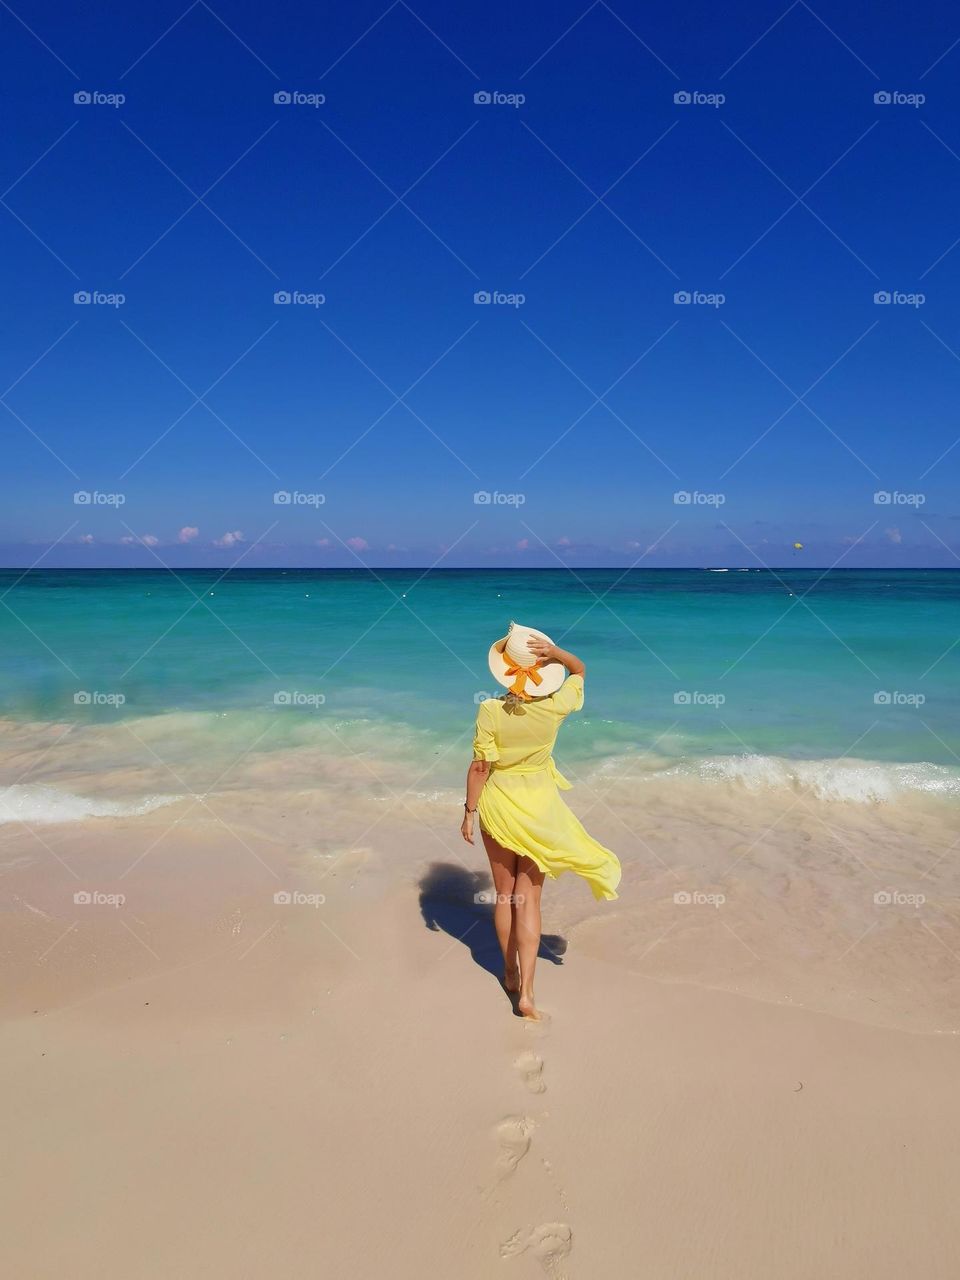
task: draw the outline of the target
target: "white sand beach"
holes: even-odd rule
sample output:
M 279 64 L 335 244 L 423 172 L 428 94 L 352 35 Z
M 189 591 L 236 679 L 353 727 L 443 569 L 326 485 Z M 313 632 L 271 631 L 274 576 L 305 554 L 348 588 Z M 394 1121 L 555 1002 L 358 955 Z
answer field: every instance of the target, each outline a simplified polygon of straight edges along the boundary
M 291 792 L 271 815 L 266 796 L 250 792 L 123 817 L 3 829 L 5 1017 L 0 1029 L 9 1180 L 3 1211 L 10 1272 L 39 1278 L 204 1277 L 323 1274 L 412 1277 L 440 1271 L 470 1280 L 514 1276 L 601 1280 L 633 1273 L 681 1277 L 955 1277 L 960 1240 L 951 1204 L 957 1164 L 956 1078 L 960 1057 L 948 920 L 881 917 L 857 898 L 873 881 L 859 862 L 830 855 L 850 830 L 808 841 L 810 817 L 787 816 L 724 885 L 728 903 L 673 903 L 674 892 L 707 893 L 728 833 L 723 822 L 697 831 L 695 813 L 651 811 L 635 835 L 639 853 L 654 834 L 664 866 L 627 861 L 621 901 L 598 906 L 572 877 L 547 886 L 538 994 L 549 1019 L 539 1026 L 516 1019 L 496 979 L 497 956 L 487 908 L 472 897 L 488 883 L 482 852 L 452 840 L 449 806 L 426 800 L 388 815 L 350 850 L 318 856 L 305 835 L 325 818 Z M 824 867 L 792 883 L 771 873 L 771 861 L 805 847 Z M 616 805 L 590 818 L 599 837 L 613 837 Z M 897 876 L 922 851 L 901 846 Z M 878 822 L 864 809 L 846 823 Z M 771 818 L 760 805 L 757 835 Z

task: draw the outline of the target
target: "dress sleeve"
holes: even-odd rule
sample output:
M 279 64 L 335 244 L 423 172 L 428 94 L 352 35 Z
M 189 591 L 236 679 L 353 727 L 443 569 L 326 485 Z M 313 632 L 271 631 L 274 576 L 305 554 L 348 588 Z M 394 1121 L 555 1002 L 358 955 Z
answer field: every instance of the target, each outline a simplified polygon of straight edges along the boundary
M 496 699 L 487 699 L 479 704 L 477 715 L 476 726 L 473 748 L 474 759 L 479 761 L 494 762 L 499 761 L 499 753 L 494 726 L 494 707 L 496 703 Z
M 556 709 L 562 716 L 582 708 L 584 700 L 584 681 L 582 675 L 570 675 L 565 680 L 562 686 L 553 696 L 552 700 Z

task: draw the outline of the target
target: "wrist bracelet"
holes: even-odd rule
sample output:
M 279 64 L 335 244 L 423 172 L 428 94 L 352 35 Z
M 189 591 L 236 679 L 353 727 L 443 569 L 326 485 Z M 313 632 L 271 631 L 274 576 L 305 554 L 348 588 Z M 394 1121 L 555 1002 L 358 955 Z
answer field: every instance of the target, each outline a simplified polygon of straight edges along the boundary
M 467 814 L 474 814 L 477 812 L 476 808 L 472 809 L 468 808 L 466 802 L 464 802 L 464 809 Z

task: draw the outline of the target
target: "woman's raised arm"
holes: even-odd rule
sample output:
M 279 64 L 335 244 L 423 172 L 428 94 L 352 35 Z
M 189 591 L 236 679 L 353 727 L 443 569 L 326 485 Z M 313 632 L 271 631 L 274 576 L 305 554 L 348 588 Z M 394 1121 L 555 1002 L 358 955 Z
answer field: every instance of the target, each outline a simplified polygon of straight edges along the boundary
M 565 667 L 570 675 L 585 676 L 585 664 L 573 654 L 557 646 L 546 641 L 531 637 L 528 641 L 528 646 L 535 655 L 541 662 L 558 661 Z

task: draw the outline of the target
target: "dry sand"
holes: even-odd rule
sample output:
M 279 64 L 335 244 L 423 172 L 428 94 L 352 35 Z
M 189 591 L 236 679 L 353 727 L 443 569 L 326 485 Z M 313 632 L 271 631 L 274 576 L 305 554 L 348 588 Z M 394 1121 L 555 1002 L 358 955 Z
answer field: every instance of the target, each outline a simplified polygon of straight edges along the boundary
M 540 963 L 538 993 L 550 1019 L 538 1026 L 515 1019 L 497 982 L 490 920 L 471 895 L 484 884 L 481 850 L 455 849 L 440 827 L 417 838 L 412 822 L 392 821 L 351 852 L 319 860 L 261 820 L 255 800 L 226 827 L 201 809 L 169 829 L 176 813 L 25 829 L 9 825 L 1 835 L 6 1016 L 0 1028 L 7 1184 L 2 1204 L 5 1273 L 37 1280 L 153 1280 L 325 1275 L 406 1280 L 436 1274 L 471 1280 L 668 1278 L 955 1278 L 960 1272 L 960 1233 L 955 1212 L 960 1038 L 895 1026 L 893 1005 L 869 1022 L 869 999 L 844 1016 L 774 1002 L 775 982 L 798 983 L 803 969 L 751 934 L 765 957 L 750 996 L 716 989 L 748 976 L 710 975 L 704 956 L 721 971 L 738 947 L 707 913 L 666 936 L 643 905 L 655 870 L 635 865 L 606 920 L 577 882 L 547 885 L 545 929 L 563 933 Z M 830 1008 L 825 978 L 782 992 Z M 72 904 L 74 891 L 125 892 L 124 905 Z M 276 891 L 324 894 L 323 905 L 273 902 Z M 809 905 L 808 948 L 817 948 L 817 904 Z M 930 1014 L 948 1027 L 949 1003 Z

